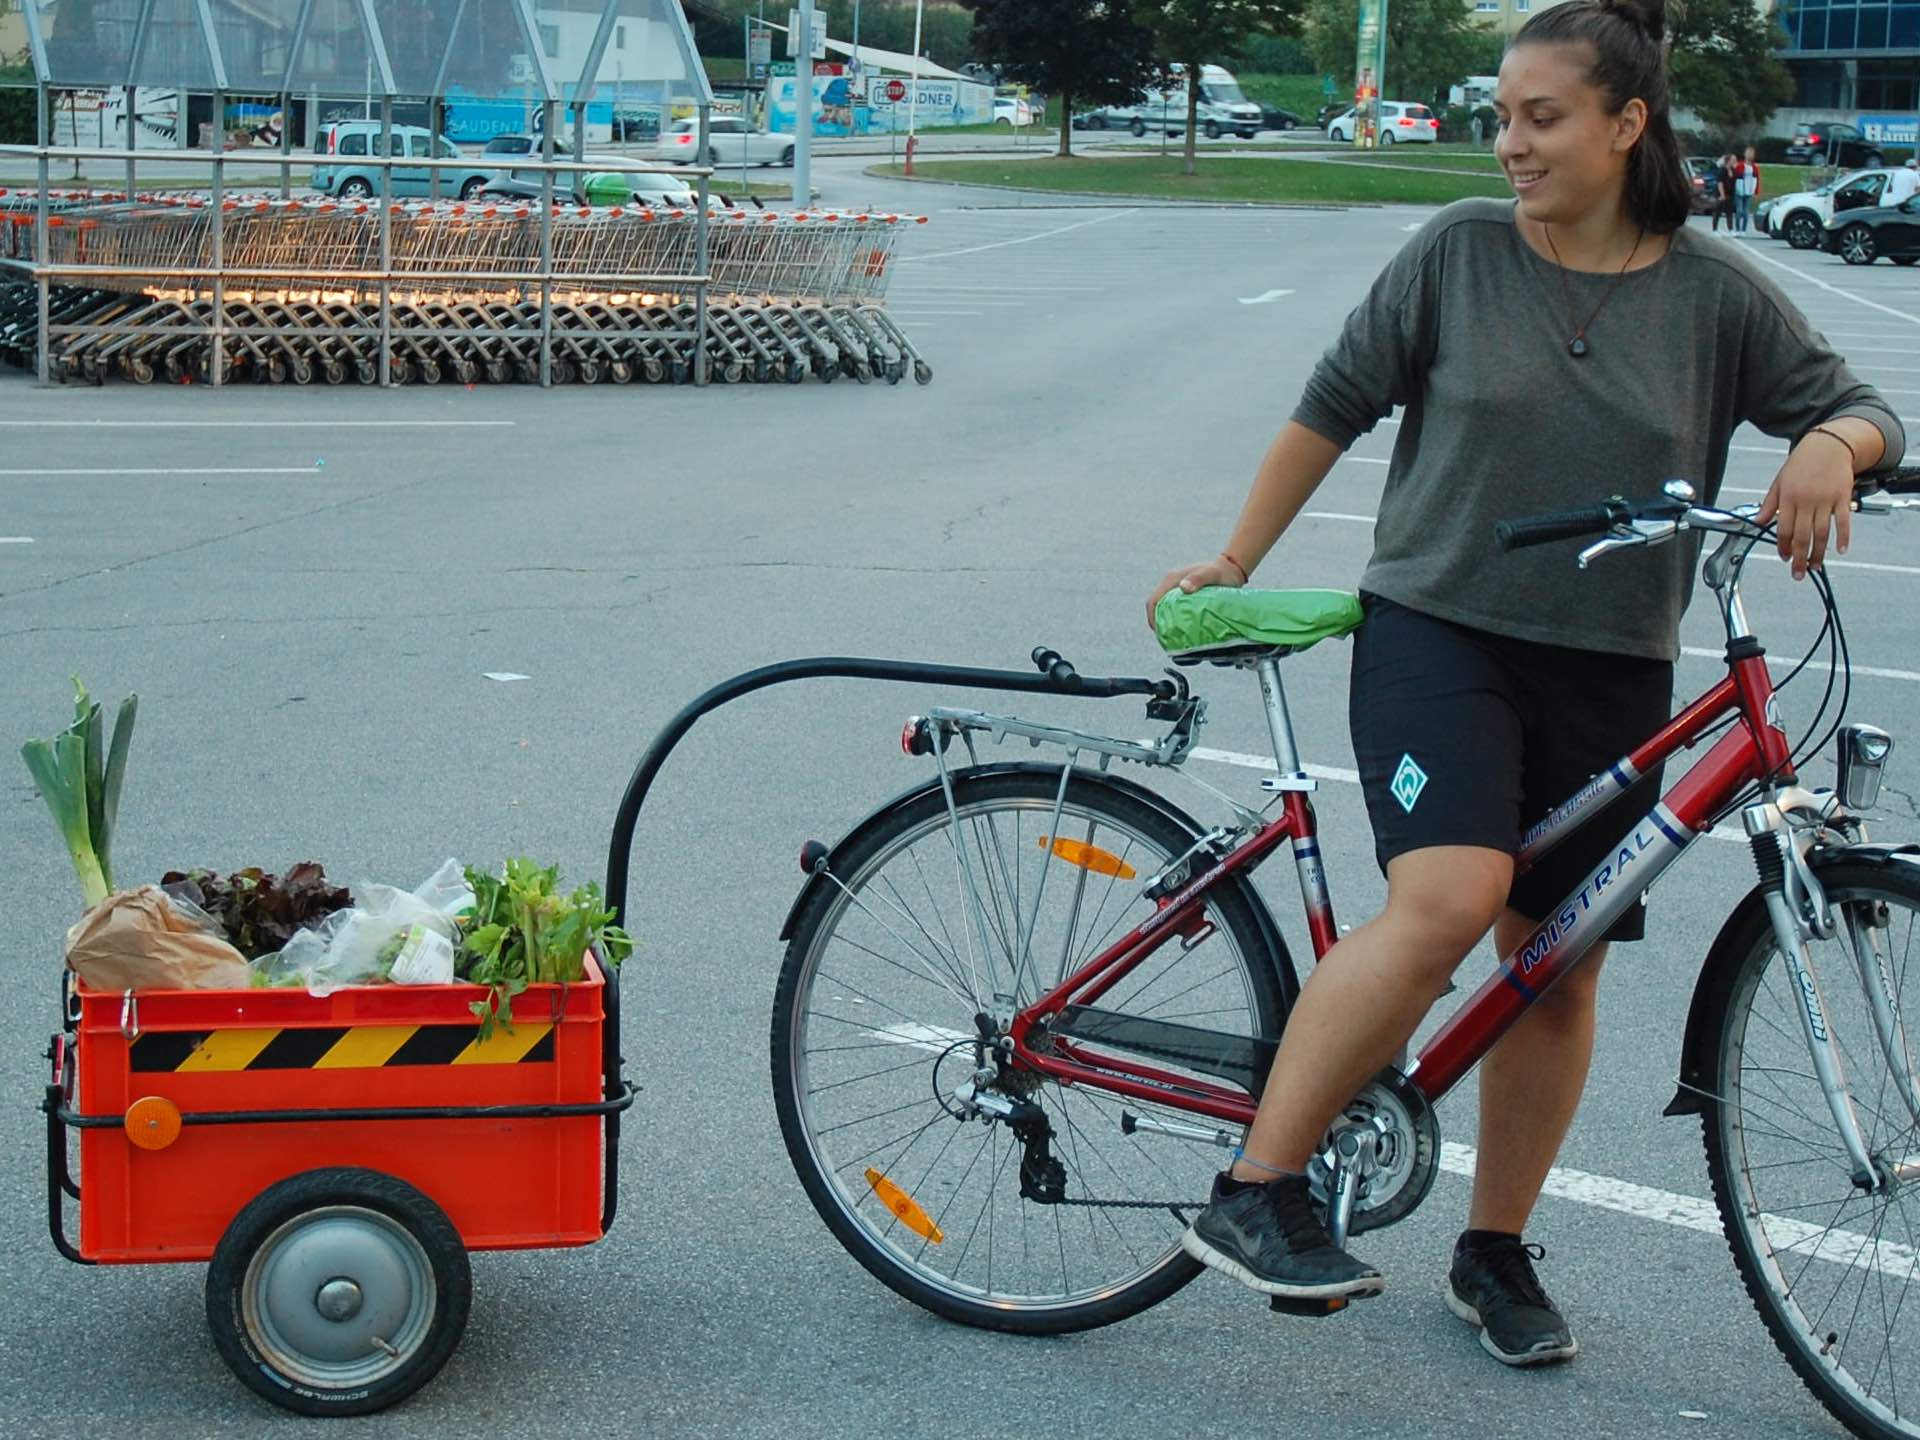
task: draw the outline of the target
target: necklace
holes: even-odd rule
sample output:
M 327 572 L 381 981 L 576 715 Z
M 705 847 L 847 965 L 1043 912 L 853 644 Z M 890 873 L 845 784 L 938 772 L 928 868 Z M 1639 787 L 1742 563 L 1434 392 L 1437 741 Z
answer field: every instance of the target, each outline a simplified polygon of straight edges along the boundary
M 1590 349 L 1586 334 L 1617 289 L 1646 234 L 1643 227 L 1619 272 L 1584 324 L 1578 324 L 1567 344 L 1568 351 L 1576 359 L 1585 357 Z M 1576 315 L 1567 281 L 1567 273 L 1552 239 L 1550 225 L 1543 224 L 1543 231 L 1558 270 L 1563 298 L 1568 314 L 1569 323 L 1574 324 Z

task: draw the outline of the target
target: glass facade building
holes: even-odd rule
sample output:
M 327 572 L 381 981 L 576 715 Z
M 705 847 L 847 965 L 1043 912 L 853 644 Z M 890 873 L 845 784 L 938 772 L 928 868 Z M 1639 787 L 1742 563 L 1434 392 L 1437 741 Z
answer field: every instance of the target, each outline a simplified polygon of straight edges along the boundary
M 1793 108 L 1884 113 L 1920 110 L 1920 0 L 1785 0 L 1774 13 L 1787 38 L 1779 55 L 1795 78 L 1796 92 L 1790 103 Z

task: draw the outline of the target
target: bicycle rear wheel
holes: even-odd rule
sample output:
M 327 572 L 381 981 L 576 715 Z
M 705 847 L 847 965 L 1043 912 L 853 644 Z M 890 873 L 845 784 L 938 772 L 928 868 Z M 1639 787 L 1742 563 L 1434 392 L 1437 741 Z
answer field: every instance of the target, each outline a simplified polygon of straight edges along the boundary
M 1052 835 L 1060 767 L 995 767 L 953 774 L 953 812 L 935 785 L 858 832 L 798 918 L 777 986 L 771 1045 L 775 1101 L 788 1151 L 809 1197 L 838 1240 L 875 1276 L 909 1300 L 950 1319 L 1007 1332 L 1060 1333 L 1107 1325 L 1160 1301 L 1199 1273 L 1178 1242 L 1226 1158 L 1224 1149 L 1152 1131 L 1157 1119 L 1217 1128 L 1168 1107 L 1053 1081 L 995 1057 L 1000 1024 L 1154 911 L 1145 884 L 1188 850 L 1201 833 L 1183 815 L 1102 775 L 1074 770 Z M 1098 1002 L 1101 1010 L 1243 1036 L 1280 1034 L 1283 953 L 1273 953 L 1249 892 L 1236 882 L 1209 898 L 1210 929 L 1167 942 Z M 988 1094 L 1043 1115 L 1065 1190 L 1033 1186 L 1034 1152 L 1006 1117 L 956 1118 L 954 1091 L 982 1072 Z M 1155 1059 L 1156 1069 L 1196 1076 L 1176 1061 Z
M 1736 965 L 1706 1032 L 1718 1045 L 1709 1073 L 1715 1095 L 1705 1104 L 1705 1144 L 1713 1190 L 1740 1275 L 1774 1341 L 1815 1397 L 1855 1435 L 1920 1438 L 1920 1193 L 1912 1180 L 1871 1195 L 1856 1188 L 1803 1039 L 1800 995 L 1788 974 L 1763 906 L 1749 903 L 1738 923 Z M 1904 1099 L 1872 1019 L 1854 947 L 1883 969 L 1897 995 L 1910 1044 L 1920 1032 L 1920 867 L 1836 863 L 1818 870 L 1837 922 L 1835 939 L 1814 942 L 1811 953 L 1829 1032 L 1836 1038 L 1868 1151 L 1881 1166 L 1920 1161 L 1920 1109 Z

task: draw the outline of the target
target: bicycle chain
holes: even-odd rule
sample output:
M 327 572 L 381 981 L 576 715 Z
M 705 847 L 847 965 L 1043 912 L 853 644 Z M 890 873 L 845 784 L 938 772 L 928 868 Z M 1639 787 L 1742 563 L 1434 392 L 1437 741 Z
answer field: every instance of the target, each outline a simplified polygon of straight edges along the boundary
M 1058 1205 L 1100 1208 L 1128 1208 L 1153 1210 L 1164 1209 L 1176 1211 L 1203 1208 L 1204 1202 L 1179 1201 L 1134 1201 L 1068 1197 L 1062 1197 L 1049 1203 Z

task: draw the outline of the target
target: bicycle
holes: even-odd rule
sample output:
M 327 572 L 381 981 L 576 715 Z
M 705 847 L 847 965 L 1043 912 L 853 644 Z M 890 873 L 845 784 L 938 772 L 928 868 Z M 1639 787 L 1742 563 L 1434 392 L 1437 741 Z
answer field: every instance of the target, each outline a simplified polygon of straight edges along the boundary
M 1172 656 L 1255 672 L 1277 761 L 1258 810 L 1182 770 L 1207 709 L 1177 668 L 1163 680 L 1086 678 L 1090 694 L 1143 693 L 1160 735 L 1136 741 L 974 710 L 937 708 L 906 722 L 902 749 L 932 759 L 936 774 L 871 813 L 836 844 L 803 846 L 804 885 L 787 918 L 770 1043 L 776 1106 L 787 1149 L 809 1198 L 839 1242 L 882 1283 L 937 1315 L 984 1328 L 1038 1334 L 1085 1330 L 1127 1318 L 1173 1294 L 1200 1272 L 1178 1241 L 1254 1111 L 1298 985 L 1288 948 L 1249 874 L 1284 845 L 1291 849 L 1316 959 L 1338 934 L 1279 665 L 1286 654 L 1358 624 L 1358 605 L 1285 628 L 1302 592 L 1265 592 L 1279 631 Z M 1518 860 L 1524 868 L 1619 797 L 1636 777 L 1686 748 L 1707 747 L 1603 862 L 1470 996 L 1412 1059 L 1380 1072 L 1330 1127 L 1310 1177 L 1336 1243 L 1412 1214 L 1437 1174 L 1441 1141 L 1434 1109 L 1529 1006 L 1702 835 L 1736 812 L 1760 874 L 1705 956 L 1683 1032 L 1679 1085 L 1666 1114 L 1701 1116 L 1710 1183 L 1741 1278 L 1780 1350 L 1822 1405 L 1859 1435 L 1920 1437 L 1920 1414 L 1899 1401 L 1896 1376 L 1920 1319 L 1899 1317 L 1920 1253 L 1901 1197 L 1920 1176 L 1920 1085 L 1904 1026 L 1906 969 L 1920 954 L 1920 847 L 1869 844 L 1859 813 L 1874 805 L 1892 737 L 1874 725 L 1845 724 L 1847 645 L 1828 578 L 1811 571 L 1827 621 L 1792 680 L 1825 643 L 1831 658 L 1815 734 L 1841 682 L 1840 709 L 1818 741 L 1795 748 L 1780 723 L 1774 681 L 1739 594 L 1743 565 L 1764 529 L 1753 507 L 1707 508 L 1678 480 L 1656 497 L 1501 523 L 1501 549 L 1597 535 L 1577 563 L 1705 532 L 1720 538 L 1703 571 L 1727 630 L 1726 676 L 1529 831 Z M 1233 823 L 1207 827 L 1155 791 L 1113 772 L 1116 760 L 1179 774 L 1230 807 Z M 1920 469 L 1861 476 L 1854 504 L 1864 514 L 1919 506 Z M 986 739 L 1064 747 L 1065 762 L 981 762 Z M 1804 789 L 1797 767 L 1834 740 L 1837 789 Z M 1059 690 L 1083 683 L 1068 661 L 1043 648 L 1033 659 Z M 1274 1302 L 1280 1311 L 1326 1315 L 1345 1302 Z

